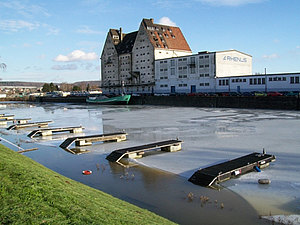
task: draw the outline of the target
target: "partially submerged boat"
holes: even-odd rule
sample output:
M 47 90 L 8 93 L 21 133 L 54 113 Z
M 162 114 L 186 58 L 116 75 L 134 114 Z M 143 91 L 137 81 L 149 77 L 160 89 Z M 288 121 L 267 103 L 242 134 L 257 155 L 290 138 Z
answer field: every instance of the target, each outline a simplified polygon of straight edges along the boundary
M 131 95 L 123 95 L 111 97 L 108 97 L 104 95 L 100 95 L 100 96 L 91 97 L 91 96 L 86 99 L 86 102 L 89 103 L 97 104 L 110 105 L 121 105 L 128 104 L 129 101 L 131 97 Z

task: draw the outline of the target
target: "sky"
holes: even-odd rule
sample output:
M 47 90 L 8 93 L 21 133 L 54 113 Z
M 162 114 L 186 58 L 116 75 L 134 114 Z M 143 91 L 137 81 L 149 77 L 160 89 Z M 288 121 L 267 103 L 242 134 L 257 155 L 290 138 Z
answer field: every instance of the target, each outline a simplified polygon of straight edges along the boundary
M 154 23 L 158 23 L 180 27 L 194 54 L 200 51 L 220 51 L 234 49 L 252 55 L 253 59 L 253 73 L 264 73 L 265 69 L 269 73 L 300 72 L 300 0 L 294 0 L 138 0 L 0 0 L 0 62 L 7 65 L 6 71 L 0 70 L 0 79 L 5 81 L 64 82 L 70 83 L 78 81 L 100 80 L 100 57 L 107 33 L 110 28 L 118 29 L 122 27 L 124 33 L 137 31 L 143 18 L 154 18 Z

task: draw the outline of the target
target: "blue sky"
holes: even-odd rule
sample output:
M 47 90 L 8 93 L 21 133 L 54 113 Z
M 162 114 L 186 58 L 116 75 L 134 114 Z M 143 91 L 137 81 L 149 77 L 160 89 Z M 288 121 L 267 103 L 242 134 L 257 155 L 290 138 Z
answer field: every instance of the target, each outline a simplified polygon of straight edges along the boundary
M 300 72 L 300 0 L 294 0 L 146 0 L 140 1 L 134 0 L 23 0 L 0 0 L 0 63 L 8 64 L 6 71 L 0 71 L 0 79 L 5 80 L 35 81 L 46 82 L 72 82 L 86 80 L 100 80 L 100 57 L 104 41 L 109 29 L 122 27 L 125 33 L 136 31 L 143 18 L 154 18 L 155 23 L 173 24 L 180 27 L 193 52 L 206 50 L 211 51 L 218 51 L 234 49 L 253 55 L 253 73 L 263 73 L 266 67 L 268 73 L 293 72 Z

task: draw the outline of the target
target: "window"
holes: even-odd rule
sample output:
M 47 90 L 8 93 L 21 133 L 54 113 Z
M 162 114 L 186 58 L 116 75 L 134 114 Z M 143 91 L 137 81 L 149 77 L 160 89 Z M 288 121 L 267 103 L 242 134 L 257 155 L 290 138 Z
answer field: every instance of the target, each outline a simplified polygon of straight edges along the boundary
M 205 86 L 209 86 L 209 83 L 205 83 Z
M 210 65 L 205 65 L 206 68 L 210 67 L 208 66 Z
M 191 57 L 190 59 L 190 63 L 193 64 L 195 64 L 195 57 Z
M 195 67 L 191 67 L 190 69 L 190 73 L 193 74 L 195 74 Z
M 258 84 L 261 84 L 261 78 L 258 78 Z
M 175 60 L 173 60 L 175 59 L 171 60 L 171 66 L 175 66 Z
M 205 58 L 209 58 L 208 54 L 207 56 L 206 54 Z
M 262 84 L 265 84 L 265 78 L 262 78 Z
M 296 83 L 294 81 L 294 77 L 290 77 L 290 83 L 292 84 Z
M 226 84 L 228 87 L 229 83 L 229 80 L 226 80 Z
M 203 56 L 199 56 L 199 59 L 203 59 Z
M 250 85 L 254 84 L 253 83 L 253 79 L 251 77 L 249 81 Z
M 171 68 L 171 75 L 175 75 L 175 68 Z
M 299 83 L 299 77 L 295 77 L 295 83 Z
M 201 68 L 202 68 L 205 66 L 203 65 L 198 66 Z

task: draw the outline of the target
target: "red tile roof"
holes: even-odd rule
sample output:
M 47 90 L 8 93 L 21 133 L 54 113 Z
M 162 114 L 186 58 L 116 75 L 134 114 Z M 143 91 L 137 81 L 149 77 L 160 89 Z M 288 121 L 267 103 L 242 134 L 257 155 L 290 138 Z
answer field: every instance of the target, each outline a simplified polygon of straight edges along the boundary
M 154 24 L 152 19 L 143 19 L 142 24 L 144 27 L 154 48 L 160 48 L 174 50 L 179 50 L 192 52 L 179 27 L 168 26 L 159 24 Z

